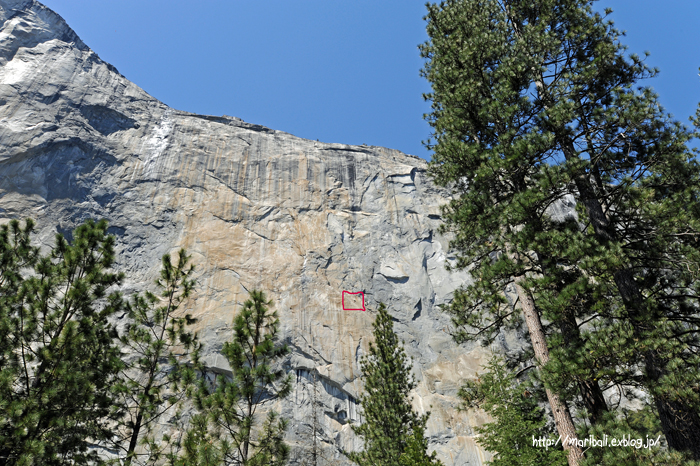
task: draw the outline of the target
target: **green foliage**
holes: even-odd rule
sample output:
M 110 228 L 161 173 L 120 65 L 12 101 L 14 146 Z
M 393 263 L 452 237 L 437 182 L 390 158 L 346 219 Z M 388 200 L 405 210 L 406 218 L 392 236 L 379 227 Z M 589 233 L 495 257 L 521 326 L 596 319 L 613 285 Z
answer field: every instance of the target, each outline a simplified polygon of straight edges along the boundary
M 17 324 L 15 317 L 20 314 L 19 308 L 22 304 L 19 292 L 24 280 L 23 274 L 29 270 L 37 261 L 39 249 L 31 245 L 30 235 L 33 230 L 34 222 L 28 218 L 23 229 L 19 221 L 13 220 L 10 224 L 0 226 L 0 375 L 0 393 L 10 393 L 13 389 L 12 385 L 15 375 L 14 369 L 10 365 L 11 361 L 15 366 L 19 363 L 13 360 L 17 357 L 15 350 L 18 344 L 14 332 Z M 4 417 L 0 422 L 0 430 L 5 426 Z
M 451 187 L 455 198 L 444 208 L 445 228 L 455 234 L 451 245 L 458 253 L 458 268 L 469 268 L 475 283 L 456 292 L 450 307 L 460 340 L 481 339 L 492 341 L 502 328 L 519 324 L 520 316 L 502 292 L 517 277 L 525 277 L 521 284 L 533 297 L 547 329 L 552 362 L 542 372 L 543 381 L 566 398 L 584 395 L 583 387 L 595 385 L 643 388 L 652 398 L 671 449 L 692 449 L 700 459 L 700 427 L 698 277 L 700 265 L 700 167 L 686 144 L 694 134 L 664 113 L 651 89 L 638 87 L 637 82 L 656 74 L 635 55 L 626 58 L 613 24 L 592 10 L 590 0 L 450 0 L 428 6 L 428 41 L 420 48 L 426 63 L 422 73 L 431 83 L 432 112 L 426 117 L 435 131 L 427 146 L 435 151 L 430 170 L 438 183 Z M 552 205 L 575 200 L 577 218 L 554 218 Z
M 195 426 L 197 430 L 188 432 L 186 439 L 191 439 L 189 450 L 201 456 L 201 441 L 211 442 L 215 457 L 221 458 L 221 464 L 232 465 L 260 466 L 265 465 L 282 466 L 289 457 L 289 447 L 282 441 L 288 422 L 279 417 L 267 404 L 290 395 L 291 389 L 291 376 L 285 377 L 283 371 L 275 368 L 289 351 L 287 346 L 278 344 L 279 319 L 276 311 L 269 310 L 272 304 L 262 291 L 252 290 L 240 313 L 234 319 L 232 341 L 225 344 L 222 352 L 227 359 L 232 371 L 232 376 L 217 375 L 211 387 L 205 376 L 201 378 L 194 400 L 200 415 L 198 422 L 207 424 Z M 267 410 L 266 418 L 260 422 L 261 407 Z M 206 374 L 207 368 L 200 364 L 201 373 Z
M 364 451 L 346 453 L 351 460 L 361 466 L 400 466 L 410 460 L 417 462 L 411 464 L 441 464 L 426 452 L 427 442 L 422 436 L 429 414 L 420 417 L 413 411 L 408 393 L 415 387 L 415 380 L 411 374 L 409 361 L 394 332 L 392 320 L 384 304 L 380 304 L 373 327 L 374 343 L 370 343 L 369 354 L 361 359 L 360 364 L 364 379 L 365 393 L 358 399 L 362 409 L 364 423 L 358 426 L 352 426 L 354 432 L 364 439 Z
M 132 302 L 127 305 L 128 324 L 121 338 L 128 362 L 122 374 L 122 382 L 114 389 L 119 393 L 124 416 L 121 420 L 118 446 L 127 457 L 125 464 L 129 465 L 138 460 L 136 449 L 140 443 L 145 444 L 146 450 L 142 455 L 145 461 L 152 463 L 160 458 L 162 452 L 152 435 L 152 430 L 159 418 L 184 397 L 186 385 L 194 379 L 193 370 L 186 365 L 189 352 L 199 350 L 198 338 L 186 327 L 196 322 L 189 314 L 179 315 L 178 311 L 183 302 L 187 299 L 194 285 L 194 280 L 190 278 L 194 270 L 184 249 L 180 249 L 175 265 L 169 254 L 163 256 L 160 277 L 155 283 L 161 291 L 160 298 L 149 292 L 134 296 Z
M 113 402 L 111 389 L 122 367 L 116 331 L 108 319 L 124 308 L 120 293 L 107 291 L 122 281 L 122 274 L 110 272 L 114 259 L 114 237 L 106 234 L 107 222 L 88 220 L 73 231 L 73 240 L 69 241 L 59 234 L 51 252 L 45 256 L 39 256 L 36 248 L 31 246 L 29 236 L 34 223 L 27 221 L 23 230 L 15 220 L 0 230 L 0 331 L 2 335 L 0 359 L 0 456 L 4 464 L 33 465 L 84 464 L 97 461 L 95 454 L 88 451 L 91 442 L 103 440 L 111 435 L 107 421 Z
M 178 447 L 179 452 L 174 453 L 170 455 L 170 466 L 218 466 L 223 464 L 223 456 L 215 439 L 209 434 L 207 415 L 203 414 L 196 414 L 190 418 L 189 427 L 185 434 L 184 440 Z
M 699 466 L 700 462 L 693 461 L 690 454 L 674 451 L 669 451 L 666 447 L 659 419 L 652 407 L 646 406 L 640 410 L 624 410 L 607 413 L 602 421 L 579 435 L 580 440 L 589 437 L 597 439 L 626 439 L 635 440 L 635 444 L 631 446 L 611 447 L 593 447 L 588 450 L 587 456 L 582 466 L 606 465 L 613 466 L 621 465 L 638 466 L 656 465 L 671 466 Z M 658 446 L 646 447 L 659 440 Z
M 567 458 L 560 445 L 547 447 L 534 444 L 533 439 L 556 439 L 557 437 L 552 425 L 548 423 L 544 410 L 539 406 L 539 391 L 533 384 L 520 382 L 500 358 L 493 356 L 486 367 L 487 371 L 477 381 L 467 381 L 459 393 L 466 407 L 484 409 L 494 420 L 476 429 L 479 434 L 478 443 L 488 451 L 493 452 L 495 456 L 489 463 L 494 466 L 514 466 L 567 465 Z
M 407 441 L 405 449 L 399 458 L 399 464 L 402 466 L 431 466 L 443 464 L 436 458 L 436 451 L 429 455 L 426 454 L 428 447 L 428 441 L 424 433 L 424 425 L 416 424 L 412 427 L 412 432 Z

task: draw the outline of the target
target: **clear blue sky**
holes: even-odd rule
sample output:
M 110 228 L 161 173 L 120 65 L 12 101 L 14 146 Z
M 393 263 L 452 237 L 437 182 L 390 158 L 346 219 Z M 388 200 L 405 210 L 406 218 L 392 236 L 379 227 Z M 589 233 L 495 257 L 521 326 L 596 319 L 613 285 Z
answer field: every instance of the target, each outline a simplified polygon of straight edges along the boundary
M 127 77 L 159 100 L 176 109 L 211 115 L 227 114 L 306 138 L 330 142 L 386 146 L 429 159 L 430 155 L 422 145 L 430 130 L 421 115 L 430 109 L 421 96 L 429 87 L 418 74 L 422 64 L 416 45 L 426 40 L 423 0 L 355 0 L 346 2 L 327 0 L 199 0 L 46 0 L 42 2 L 63 16 L 84 42 Z M 685 123 L 700 101 L 700 0 L 600 0 L 595 5 L 600 11 L 607 5 L 615 10 L 612 17 L 618 28 L 628 32 L 623 41 L 635 54 L 652 53 L 646 62 L 662 71 L 658 78 L 645 82 L 659 92 L 664 107 Z

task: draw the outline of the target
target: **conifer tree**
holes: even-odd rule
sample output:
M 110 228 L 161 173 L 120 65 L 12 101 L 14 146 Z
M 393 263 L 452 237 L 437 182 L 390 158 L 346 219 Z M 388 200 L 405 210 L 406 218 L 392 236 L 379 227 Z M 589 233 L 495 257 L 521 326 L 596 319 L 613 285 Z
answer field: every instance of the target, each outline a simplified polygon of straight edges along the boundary
M 384 304 L 380 304 L 373 327 L 374 343 L 370 343 L 369 354 L 363 357 L 360 364 L 364 379 L 365 392 L 359 400 L 363 415 L 363 423 L 358 426 L 352 426 L 354 432 L 364 439 L 364 447 L 363 451 L 346 453 L 349 459 L 361 466 L 400 466 L 407 463 L 413 464 L 440 465 L 434 455 L 427 455 L 427 441 L 422 437 L 429 413 L 421 417 L 413 411 L 408 393 L 417 385 L 412 375 L 409 361 L 393 329 L 393 322 Z
M 175 404 L 181 401 L 185 393 L 186 383 L 193 375 L 183 359 L 192 351 L 198 350 L 197 338 L 187 327 L 196 321 L 188 314 L 178 316 L 178 310 L 193 288 L 194 282 L 191 276 L 195 267 L 188 265 L 189 257 L 182 248 L 174 265 L 169 253 L 163 256 L 160 277 L 155 283 L 161 291 L 161 298 L 149 292 L 135 295 L 127 307 L 129 322 L 121 338 L 128 362 L 122 374 L 122 383 L 118 385 L 117 390 L 121 397 L 124 416 L 121 421 L 118 447 L 126 453 L 125 465 L 138 464 L 136 450 L 139 444 L 146 444 L 145 456 L 150 463 L 160 456 L 161 450 L 151 435 L 152 429 L 160 417 Z
M 311 466 L 319 466 L 319 447 L 318 443 L 320 426 L 318 416 L 318 388 L 317 371 L 314 371 L 312 375 L 312 396 L 311 400 L 312 404 L 312 433 L 310 459 Z
M 4 374 L 0 378 L 0 394 L 12 391 L 13 370 L 9 363 L 16 357 L 15 353 L 18 343 L 15 338 L 14 331 L 16 324 L 15 319 L 19 312 L 18 308 L 22 302 L 19 294 L 26 272 L 34 266 L 39 255 L 39 249 L 32 245 L 30 236 L 35 225 L 31 219 L 27 219 L 23 228 L 18 220 L 13 220 L 8 224 L 0 226 L 0 374 Z
M 21 400 L 12 400 L 18 395 L 15 384 L 19 376 L 22 341 L 17 338 L 18 319 L 22 314 L 21 310 L 23 303 L 20 293 L 26 274 L 35 264 L 39 254 L 38 248 L 32 245 L 30 236 L 35 225 L 31 219 L 27 219 L 23 228 L 18 220 L 13 220 L 8 224 L 0 226 L 0 414 L 0 462 L 16 462 L 17 458 L 11 458 L 12 441 L 15 425 L 19 420 L 8 414 L 13 404 L 21 410 Z
M 168 456 L 169 461 L 168 466 L 220 466 L 223 462 L 223 455 L 217 441 L 218 439 L 210 433 L 208 415 L 203 413 L 198 413 L 190 417 L 189 426 L 181 443 L 175 442 L 176 447 Z
M 319 420 L 318 411 L 319 410 L 318 387 L 319 382 L 318 377 L 318 370 L 314 369 L 311 373 L 311 389 L 310 400 L 312 412 L 310 430 L 310 437 L 305 446 L 308 451 L 305 457 L 305 463 L 309 466 L 319 466 L 327 463 L 320 447 L 321 427 Z
M 459 267 L 472 267 L 476 285 L 458 292 L 451 308 L 457 324 L 490 335 L 516 315 L 501 294 L 507 284 L 515 284 L 522 302 L 531 299 L 532 315 L 554 325 L 541 331 L 545 348 L 559 340 L 566 351 L 554 351 L 549 361 L 540 360 L 546 389 L 561 395 L 557 380 L 570 380 L 577 373 L 581 398 L 597 397 L 592 381 L 606 380 L 609 385 L 641 387 L 652 397 L 670 448 L 691 451 L 700 458 L 700 436 L 698 358 L 697 270 L 700 259 L 699 169 L 686 144 L 693 134 L 664 114 L 651 90 L 635 87 L 638 81 L 654 75 L 637 56 L 625 57 L 617 30 L 593 11 L 589 0 L 451 0 L 429 6 L 428 31 L 431 40 L 421 48 L 427 62 L 422 74 L 431 82 L 433 110 L 428 118 L 435 131 L 431 169 L 438 182 L 453 187 L 456 196 L 445 211 L 447 226 L 457 234 L 453 245 L 460 253 Z M 569 198 L 575 201 L 578 218 L 554 222 L 550 206 Z
M 317 368 L 312 369 L 297 369 L 297 384 L 303 384 L 303 390 L 311 412 L 309 422 L 296 426 L 296 434 L 300 439 L 290 456 L 290 464 L 300 464 L 306 466 L 323 466 L 337 464 L 335 460 L 329 458 L 323 444 L 328 442 L 328 438 L 324 431 L 319 413 L 323 410 L 323 405 L 320 399 L 319 386 L 324 387 Z
M 285 465 L 289 455 L 289 449 L 283 438 L 288 423 L 269 407 L 270 403 L 288 396 L 291 391 L 291 376 L 285 376 L 281 368 L 275 368 L 289 351 L 287 346 L 278 342 L 279 320 L 276 311 L 271 311 L 272 301 L 267 299 L 262 291 L 252 290 L 240 313 L 235 317 L 232 341 L 226 343 L 222 351 L 231 368 L 232 376 L 217 375 L 212 387 L 203 376 L 194 399 L 200 418 L 194 432 L 188 432 L 189 450 L 201 456 L 206 452 L 211 457 L 221 458 L 220 464 L 242 466 Z M 203 450 L 202 442 L 208 443 L 215 451 Z M 206 376 L 207 368 L 200 364 L 198 369 Z
M 539 405 L 539 390 L 531 383 L 519 381 L 500 358 L 493 356 L 485 368 L 487 371 L 476 380 L 467 381 L 459 393 L 466 407 L 483 409 L 494 420 L 476 429 L 479 434 L 478 443 L 488 451 L 493 452 L 495 456 L 489 464 L 495 466 L 523 466 L 566 465 L 567 461 L 560 445 L 541 445 L 538 439 L 548 439 L 554 441 L 557 437 L 549 423 L 543 409 Z
M 601 447 L 592 447 L 587 452 L 586 458 L 582 465 L 587 466 L 608 465 L 643 466 L 652 465 L 675 466 L 699 466 L 700 462 L 692 460 L 692 454 L 688 452 L 681 452 L 667 449 L 659 419 L 654 409 L 646 404 L 642 409 L 636 410 L 623 409 L 606 413 L 601 421 L 578 438 L 583 439 L 589 436 L 596 439 L 626 439 L 635 441 L 634 445 L 621 448 Z
M 428 440 L 425 436 L 424 430 L 424 426 L 417 424 L 413 426 L 410 436 L 407 440 L 405 449 L 399 458 L 399 464 L 402 466 L 432 466 L 442 464 L 436 458 L 436 451 L 429 455 L 426 454 L 428 446 Z
M 58 234 L 52 252 L 39 258 L 28 237 L 33 225 L 29 220 L 23 230 L 15 221 L 0 230 L 0 287 L 0 330 L 3 334 L 0 358 L 0 460 L 3 464 L 43 465 L 99 463 L 97 455 L 88 451 L 91 442 L 103 440 L 110 436 L 108 421 L 113 401 L 111 389 L 122 366 L 116 331 L 108 319 L 124 307 L 119 292 L 106 293 L 121 282 L 123 274 L 111 272 L 114 261 L 114 237 L 107 234 L 107 222 L 88 220 L 74 230 L 72 242 Z M 31 275 L 26 269 L 33 266 Z

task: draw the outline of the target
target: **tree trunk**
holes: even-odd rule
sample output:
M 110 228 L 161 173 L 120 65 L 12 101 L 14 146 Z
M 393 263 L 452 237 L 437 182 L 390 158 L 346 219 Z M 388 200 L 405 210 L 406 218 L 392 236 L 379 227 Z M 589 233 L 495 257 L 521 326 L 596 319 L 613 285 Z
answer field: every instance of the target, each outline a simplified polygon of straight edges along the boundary
M 313 425 L 312 427 L 313 431 L 312 460 L 312 466 L 318 466 L 318 447 L 317 440 L 319 424 L 318 425 L 317 406 L 318 401 L 317 398 L 317 371 L 318 370 L 314 369 L 313 378 Z
M 588 414 L 589 421 L 593 425 L 600 421 L 604 413 L 609 410 L 602 391 L 597 380 L 591 377 L 585 378 L 577 378 L 578 390 Z M 571 308 L 567 308 L 562 310 L 560 317 L 556 321 L 560 330 L 565 345 L 570 348 L 578 349 L 584 346 L 580 330 L 577 323 L 575 314 Z M 543 273 L 548 276 L 552 269 L 546 265 L 543 265 Z M 537 252 L 537 257 L 541 258 L 544 256 L 539 252 Z
M 547 397 L 551 408 L 556 426 L 562 441 L 562 445 L 567 452 L 569 466 L 578 466 L 583 457 L 583 451 L 576 445 L 569 445 L 567 440 L 576 438 L 576 432 L 568 406 L 557 394 L 545 387 Z M 549 352 L 545 337 L 544 330 L 533 300 L 519 284 L 523 277 L 517 277 L 515 285 L 529 332 L 536 359 L 540 365 L 545 365 L 549 360 Z
M 127 457 L 125 462 L 125 466 L 130 466 L 135 455 L 135 450 L 138 444 L 138 439 L 141 427 L 142 427 L 144 410 L 142 405 L 138 408 L 136 420 L 132 432 L 127 453 Z M 153 383 L 154 375 L 152 373 L 145 388 L 144 393 L 148 398 Z M 149 398 L 149 404 L 151 401 Z
M 141 409 L 139 409 L 133 431 L 132 432 L 125 462 L 125 466 L 130 466 L 135 453 L 134 453 L 138 443 L 138 437 L 141 426 L 143 419 L 143 413 Z
M 674 450 L 691 452 L 696 460 L 700 460 L 700 417 L 694 408 L 681 400 L 670 400 L 652 393 L 661 423 L 662 429 L 670 448 Z M 635 337 L 644 338 L 644 323 L 653 317 L 646 314 L 644 308 L 644 299 L 631 269 L 621 269 L 614 274 L 614 280 L 624 304 L 627 315 L 632 325 Z M 583 205 L 596 235 L 603 244 L 616 240 L 617 233 L 606 216 L 591 184 L 585 173 L 581 173 L 575 179 L 575 184 L 579 194 L 579 200 Z M 652 385 L 667 373 L 666 366 L 669 361 L 651 348 L 643 352 L 645 367 L 646 386 Z M 576 157 L 572 142 L 557 134 L 558 140 L 566 159 L 569 160 Z
M 700 417 L 695 409 L 682 400 L 672 400 L 651 392 L 661 423 L 662 430 L 670 448 L 679 451 L 691 451 L 695 460 L 700 460 Z M 634 335 L 641 339 L 645 330 L 642 321 L 643 317 L 642 296 L 630 270 L 623 270 L 615 274 L 615 281 L 622 297 L 629 317 L 633 327 Z M 652 386 L 668 373 L 667 367 L 668 359 L 653 349 L 643 351 L 645 370 L 646 387 Z

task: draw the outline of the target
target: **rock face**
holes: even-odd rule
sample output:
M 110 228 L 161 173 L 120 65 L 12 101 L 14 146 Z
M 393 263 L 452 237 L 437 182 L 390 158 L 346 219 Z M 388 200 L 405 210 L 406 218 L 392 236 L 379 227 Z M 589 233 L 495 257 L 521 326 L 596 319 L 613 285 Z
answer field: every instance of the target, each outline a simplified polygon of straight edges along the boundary
M 483 421 L 474 414 L 456 412 L 456 392 L 464 378 L 473 375 L 488 354 L 481 348 L 454 345 L 449 334 L 449 320 L 437 307 L 450 299 L 450 291 L 469 278 L 466 274 L 450 274 L 445 270 L 447 241 L 438 235 L 439 209 L 447 194 L 429 182 L 425 161 L 390 149 L 315 142 L 229 117 L 205 116 L 174 110 L 147 94 L 90 50 L 58 15 L 34 0 L 0 0 L 0 222 L 32 216 L 40 227 L 38 238 L 45 245 L 52 244 L 55 231 L 67 233 L 87 218 L 107 218 L 118 241 L 119 261 L 129 280 L 124 292 L 142 289 L 154 280 L 161 255 L 185 247 L 197 268 L 197 289 L 186 308 L 200 319 L 197 328 L 207 350 L 207 362 L 222 370 L 228 369 L 218 350 L 230 338 L 232 318 L 252 288 L 264 289 L 275 302 L 292 355 L 283 367 L 294 376 L 294 392 L 277 407 L 290 421 L 288 440 L 301 456 L 303 444 L 309 441 L 313 391 L 317 392 L 325 456 L 339 464 L 347 464 L 338 450 L 358 447 L 349 423 L 361 421 L 361 408 L 355 405 L 362 388 L 359 358 L 367 350 L 377 303 L 385 302 L 396 320 L 395 327 L 413 361 L 418 384 L 413 401 L 418 412 L 432 411 L 427 431 L 432 446 L 446 465 L 482 464 L 484 453 L 475 445 L 472 428 Z M 364 292 L 367 312 L 342 310 L 342 291 Z

